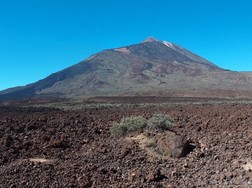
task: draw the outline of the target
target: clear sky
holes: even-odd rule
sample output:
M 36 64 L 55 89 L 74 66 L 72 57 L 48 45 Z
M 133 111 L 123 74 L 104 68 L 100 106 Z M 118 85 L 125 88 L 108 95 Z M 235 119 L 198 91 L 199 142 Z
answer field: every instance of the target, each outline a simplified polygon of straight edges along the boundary
M 75 64 L 91 55 L 104 49 L 113 48 L 141 42 L 150 35 L 160 40 L 173 42 L 190 50 L 224 68 L 239 71 L 252 71 L 252 0 L 247 0 L 0 0 L 0 90 L 15 86 L 24 85 L 42 79 L 50 74 Z

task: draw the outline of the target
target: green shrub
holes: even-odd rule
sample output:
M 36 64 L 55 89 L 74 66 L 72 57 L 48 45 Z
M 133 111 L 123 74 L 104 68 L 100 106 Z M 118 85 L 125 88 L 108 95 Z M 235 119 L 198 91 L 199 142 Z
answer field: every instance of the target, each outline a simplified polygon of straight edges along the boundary
M 128 133 L 137 131 L 145 127 L 147 123 L 147 121 L 144 117 L 140 116 L 132 116 L 134 117 L 130 117 L 122 118 L 123 119 L 119 122 L 121 123 L 116 123 L 112 126 L 110 130 L 111 130 L 111 134 L 116 135 L 124 136 Z
M 170 116 L 161 114 L 155 114 L 150 118 L 148 120 L 141 116 L 135 116 L 122 118 L 120 122 L 119 123 L 115 123 L 110 129 L 112 135 L 125 136 L 126 134 L 140 130 L 146 127 L 147 127 L 148 131 L 152 132 L 157 131 L 159 131 L 172 130 L 173 124 L 172 118 Z
M 125 126 L 123 126 L 119 123 L 117 123 L 113 125 L 110 129 L 111 134 L 114 135 L 125 136 L 127 134 L 128 128 Z
M 159 131 L 172 130 L 173 126 L 173 121 L 171 117 L 167 115 L 159 114 L 155 114 L 149 119 L 148 119 L 147 123 L 147 127 L 149 131 Z

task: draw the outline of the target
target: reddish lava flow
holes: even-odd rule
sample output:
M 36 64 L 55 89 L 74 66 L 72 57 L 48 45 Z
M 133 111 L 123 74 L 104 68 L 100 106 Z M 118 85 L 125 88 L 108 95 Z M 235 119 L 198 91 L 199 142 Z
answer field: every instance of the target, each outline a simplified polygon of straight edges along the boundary
M 45 108 L 0 108 L 0 187 L 252 187 L 251 159 L 252 153 L 252 104 L 213 104 L 193 105 L 182 105 L 162 107 L 133 108 L 86 109 L 75 111 L 67 111 Z M 176 123 L 175 130 L 182 135 L 184 135 L 194 143 L 195 147 L 186 157 L 178 158 L 156 158 L 150 155 L 140 147 L 136 141 L 129 142 L 123 137 L 111 136 L 109 128 L 123 117 L 141 115 L 147 118 L 155 113 L 169 114 Z

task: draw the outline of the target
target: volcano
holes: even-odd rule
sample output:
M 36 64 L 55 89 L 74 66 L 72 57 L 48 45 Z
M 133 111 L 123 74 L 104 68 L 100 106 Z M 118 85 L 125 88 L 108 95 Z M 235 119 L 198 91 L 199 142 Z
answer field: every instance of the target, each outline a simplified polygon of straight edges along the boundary
M 252 97 L 252 72 L 239 72 L 226 70 L 216 65 L 180 46 L 170 42 L 162 41 L 153 38 L 149 38 L 141 43 L 112 49 L 104 50 L 93 55 L 77 64 L 58 72 L 54 73 L 43 79 L 31 84 L 25 86 L 7 89 L 0 92 L 0 100 L 16 100 L 48 97 L 74 99 L 79 99 L 100 96 L 168 96 L 191 97 Z

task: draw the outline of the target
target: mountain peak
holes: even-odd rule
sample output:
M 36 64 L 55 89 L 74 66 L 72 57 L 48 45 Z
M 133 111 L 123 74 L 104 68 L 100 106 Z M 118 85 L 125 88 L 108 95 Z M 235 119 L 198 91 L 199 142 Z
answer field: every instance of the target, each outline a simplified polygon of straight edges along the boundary
M 148 37 L 147 39 L 143 41 L 143 43 L 150 42 L 157 42 L 161 43 L 170 48 L 174 48 L 174 46 L 171 42 L 163 41 L 157 39 L 153 37 Z
M 149 37 L 142 42 L 159 42 L 159 40 L 158 40 L 153 37 Z

